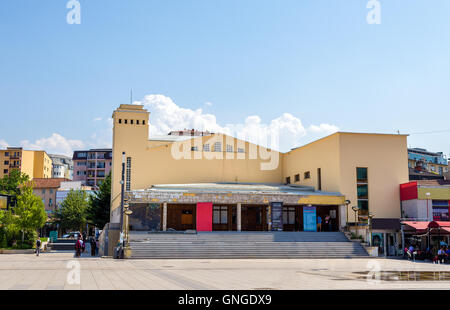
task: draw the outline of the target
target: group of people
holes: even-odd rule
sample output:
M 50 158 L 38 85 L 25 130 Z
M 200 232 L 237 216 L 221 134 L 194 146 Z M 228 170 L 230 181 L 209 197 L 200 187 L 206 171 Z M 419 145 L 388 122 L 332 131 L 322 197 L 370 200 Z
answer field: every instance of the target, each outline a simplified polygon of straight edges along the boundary
M 435 263 L 443 263 L 447 262 L 450 257 L 450 248 L 447 247 L 447 245 L 440 245 L 440 247 L 435 246 L 431 250 L 429 246 L 425 251 L 419 249 L 418 245 L 414 246 L 412 244 L 408 247 L 405 247 L 404 251 L 408 259 L 412 260 L 419 259 L 423 259 L 423 260 L 427 259 Z
M 87 234 L 80 234 L 77 238 L 77 240 L 75 244 L 75 257 L 80 257 L 82 253 L 84 253 L 86 249 L 86 244 L 88 241 L 86 235 Z M 98 255 L 99 243 L 98 239 L 93 238 L 95 237 L 90 237 L 89 241 L 91 250 L 91 256 L 96 256 Z
M 332 224 L 331 222 L 332 220 L 330 215 L 326 215 L 324 221 L 326 231 L 332 231 Z M 322 231 L 322 218 L 321 216 L 317 216 L 317 231 Z

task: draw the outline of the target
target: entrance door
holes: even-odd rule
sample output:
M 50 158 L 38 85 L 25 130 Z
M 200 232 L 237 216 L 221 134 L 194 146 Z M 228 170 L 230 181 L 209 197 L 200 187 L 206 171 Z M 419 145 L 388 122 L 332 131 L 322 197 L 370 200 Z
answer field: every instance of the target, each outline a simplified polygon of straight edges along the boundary
M 296 227 L 296 207 L 294 206 L 283 206 L 283 231 L 295 231 Z
M 245 231 L 260 231 L 264 230 L 263 220 L 266 212 L 263 212 L 263 207 L 263 206 L 253 206 L 249 205 L 247 206 L 243 206 L 242 209 L 242 230 Z M 264 206 L 264 208 L 266 208 L 266 206 Z
M 167 211 L 167 228 L 172 229 L 178 231 L 190 230 L 194 230 L 196 226 L 196 206 L 187 204 L 168 204 Z
M 229 230 L 229 221 L 230 223 L 229 215 L 229 211 L 228 206 L 213 205 L 213 217 L 212 215 L 213 220 L 213 224 L 212 226 L 214 231 L 225 231 Z

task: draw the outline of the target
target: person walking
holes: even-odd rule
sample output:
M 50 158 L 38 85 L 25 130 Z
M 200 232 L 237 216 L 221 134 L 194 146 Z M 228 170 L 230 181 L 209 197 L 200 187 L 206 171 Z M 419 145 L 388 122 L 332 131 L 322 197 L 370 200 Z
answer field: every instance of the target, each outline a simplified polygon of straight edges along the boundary
M 98 256 L 99 250 L 99 241 L 97 238 L 95 241 L 96 246 L 95 251 L 95 256 Z
M 36 256 L 39 256 L 40 252 L 41 242 L 39 235 L 36 241 Z
M 96 254 L 96 242 L 94 238 L 92 236 L 90 240 L 91 252 L 91 256 L 95 256 Z
M 75 244 L 75 257 L 79 257 L 81 256 L 82 246 L 82 241 L 80 236 L 78 236 L 78 238 Z

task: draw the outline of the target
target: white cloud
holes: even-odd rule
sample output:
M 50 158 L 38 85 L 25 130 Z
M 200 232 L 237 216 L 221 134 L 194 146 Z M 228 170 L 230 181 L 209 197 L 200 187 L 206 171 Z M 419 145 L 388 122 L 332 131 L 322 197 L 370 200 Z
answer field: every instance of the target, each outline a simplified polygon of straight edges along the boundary
M 281 151 L 288 151 L 292 148 L 297 147 L 313 140 L 330 134 L 339 130 L 337 126 L 328 124 L 310 125 L 307 129 L 303 125 L 301 119 L 289 113 L 284 113 L 280 116 L 270 121 L 269 124 L 264 124 L 259 116 L 256 115 L 247 117 L 242 124 L 228 124 L 224 126 L 218 124 L 215 114 L 203 113 L 202 109 L 193 110 L 181 107 L 174 103 L 171 98 L 163 95 L 148 95 L 141 101 L 135 101 L 134 104 L 143 104 L 151 112 L 150 117 L 149 126 L 150 135 L 166 134 L 173 130 L 191 129 L 194 128 L 199 130 L 229 134 L 256 143 L 268 146 Z M 271 137 L 275 137 L 276 145 L 271 144 Z
M 207 106 L 211 106 L 214 105 L 210 102 L 206 102 L 205 105 Z
M 57 133 L 53 133 L 50 137 L 46 138 L 42 138 L 37 140 L 33 142 L 26 140 L 21 141 L 20 145 L 25 149 L 34 150 L 44 150 L 50 154 L 60 154 L 70 156 L 73 154 L 73 150 L 76 149 L 84 148 L 86 144 L 79 140 L 73 140 L 67 139 L 61 135 Z
M 5 140 L 4 140 L 0 139 L 0 149 L 4 149 L 10 146 L 9 145 Z
M 103 119 L 101 117 L 97 117 L 92 120 L 96 122 L 98 121 L 101 121 Z

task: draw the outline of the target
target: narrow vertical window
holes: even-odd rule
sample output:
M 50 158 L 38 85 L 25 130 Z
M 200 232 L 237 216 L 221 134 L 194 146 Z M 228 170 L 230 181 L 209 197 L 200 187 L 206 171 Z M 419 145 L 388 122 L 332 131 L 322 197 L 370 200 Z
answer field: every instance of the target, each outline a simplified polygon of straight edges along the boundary
M 131 157 L 127 157 L 126 168 L 126 190 L 129 191 L 131 190 Z
M 357 170 L 357 196 L 359 212 L 360 215 L 368 215 L 369 211 L 368 182 L 368 173 L 367 168 L 356 168 Z
M 318 190 L 321 191 L 322 189 L 321 174 L 321 168 L 318 168 L 317 170 L 318 186 Z

